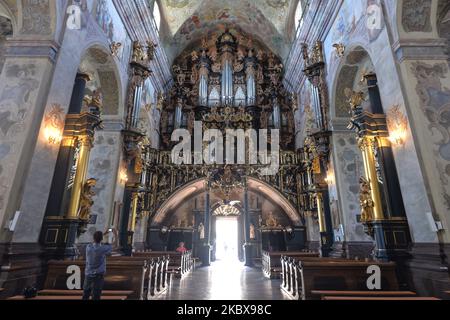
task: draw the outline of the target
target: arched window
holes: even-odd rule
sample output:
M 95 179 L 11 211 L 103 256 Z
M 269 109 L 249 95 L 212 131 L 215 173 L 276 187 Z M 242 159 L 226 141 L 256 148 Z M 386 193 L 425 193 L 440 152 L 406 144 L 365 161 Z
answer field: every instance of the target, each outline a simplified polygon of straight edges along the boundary
M 158 31 L 160 30 L 161 22 L 161 13 L 159 5 L 157 1 L 155 0 L 154 3 L 153 11 L 153 15 Z
M 303 9 L 303 5 L 302 0 L 299 0 L 296 11 L 295 16 L 295 30 L 297 31 L 301 26 L 303 23 L 303 14 L 304 10 Z
M 161 26 L 161 10 L 159 9 L 159 5 L 157 1 L 155 0 L 154 4 L 153 5 L 153 17 L 155 20 L 156 28 L 157 28 L 159 32 L 159 30 Z

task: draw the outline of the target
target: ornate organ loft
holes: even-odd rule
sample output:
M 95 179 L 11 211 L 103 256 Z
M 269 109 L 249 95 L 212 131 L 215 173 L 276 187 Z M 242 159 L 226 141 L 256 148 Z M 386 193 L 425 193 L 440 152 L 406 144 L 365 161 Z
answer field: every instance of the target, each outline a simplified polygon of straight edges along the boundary
M 282 82 L 283 66 L 278 57 L 261 45 L 240 34 L 236 35 L 228 30 L 212 39 L 203 39 L 198 48 L 187 50 L 176 61 L 173 67 L 174 84 L 169 97 L 160 99 L 159 103 L 163 105 L 161 120 L 161 150 L 145 150 L 145 177 L 141 194 L 143 211 L 150 213 L 149 229 L 147 242 L 152 245 L 152 230 L 159 233 L 163 224 L 162 215 L 171 200 L 196 181 L 204 181 L 201 188 L 206 194 L 205 210 L 189 226 L 197 234 L 199 224 L 204 225 L 206 230 L 203 242 L 198 250 L 203 262 L 209 264 L 210 225 L 211 211 L 210 194 L 219 194 L 226 204 L 235 199 L 230 198 L 232 190 L 240 190 L 244 196 L 242 208 L 245 230 L 246 258 L 246 263 L 251 264 L 252 252 L 260 251 L 252 247 L 251 233 L 257 228 L 259 233 L 269 228 L 268 223 L 263 223 L 261 214 L 252 215 L 249 208 L 248 189 L 254 184 L 265 185 L 283 198 L 283 206 L 290 209 L 295 219 L 287 229 L 300 231 L 303 245 L 305 241 L 301 204 L 299 164 L 301 160 L 295 150 L 295 128 L 293 116 L 295 98 L 284 89 Z M 173 147 L 178 143 L 170 140 L 175 129 L 183 129 L 194 134 L 195 123 L 201 122 L 203 131 L 210 129 L 217 129 L 225 136 L 228 129 L 255 129 L 258 135 L 258 129 L 267 129 L 269 137 L 259 137 L 259 146 L 267 147 L 268 153 L 275 151 L 279 143 L 280 155 L 275 160 L 280 166 L 275 175 L 262 175 L 260 170 L 266 167 L 267 162 L 250 163 L 248 157 L 253 156 L 246 151 L 246 161 L 231 165 L 222 165 L 213 161 L 197 162 L 193 160 L 194 156 L 183 165 L 173 165 L 171 154 Z M 278 135 L 270 134 L 274 128 L 280 130 Z M 282 227 L 273 222 L 272 231 Z M 236 154 L 227 156 L 238 160 Z M 195 143 L 192 138 L 192 151 Z

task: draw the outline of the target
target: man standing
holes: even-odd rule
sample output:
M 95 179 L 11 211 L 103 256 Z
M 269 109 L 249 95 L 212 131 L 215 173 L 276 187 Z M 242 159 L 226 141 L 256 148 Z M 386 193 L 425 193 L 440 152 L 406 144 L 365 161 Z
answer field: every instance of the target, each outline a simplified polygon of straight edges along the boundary
M 112 250 L 112 246 L 109 244 L 102 244 L 103 238 L 103 232 L 98 231 L 93 234 L 94 243 L 88 245 L 86 249 L 86 262 L 85 275 L 83 300 L 89 300 L 92 294 L 92 300 L 100 300 L 104 283 L 104 276 L 106 272 L 106 256 L 111 254 Z

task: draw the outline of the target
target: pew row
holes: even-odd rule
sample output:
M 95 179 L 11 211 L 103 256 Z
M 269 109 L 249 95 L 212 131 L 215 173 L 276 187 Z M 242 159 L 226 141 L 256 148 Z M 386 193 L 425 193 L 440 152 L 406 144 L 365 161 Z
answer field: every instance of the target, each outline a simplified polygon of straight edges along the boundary
M 174 275 L 179 278 L 183 277 L 193 270 L 195 261 L 192 255 L 192 250 L 182 254 L 176 252 L 143 251 L 139 252 L 135 252 L 132 257 L 136 257 L 150 259 L 162 256 L 170 257 L 170 262 L 168 266 L 168 273 Z
M 82 295 L 76 295 L 72 296 L 68 295 L 41 295 L 43 296 L 38 295 L 38 296 L 31 298 L 26 298 L 23 296 L 15 296 L 7 299 L 7 300 L 26 301 L 32 300 L 41 301 L 73 301 L 82 300 Z M 115 301 L 120 300 L 127 300 L 128 296 L 112 296 L 102 295 L 101 300 L 105 300 L 106 301 L 111 300 Z
M 409 291 L 341 291 L 319 290 L 312 290 L 311 293 L 314 296 L 318 296 L 322 301 L 326 297 L 385 297 L 400 298 L 411 297 L 417 297 L 417 293 Z
M 268 252 L 264 251 L 262 254 L 262 269 L 264 276 L 270 279 L 280 279 L 282 270 L 281 257 L 288 255 L 295 258 L 306 258 L 311 257 L 316 258 L 320 256 L 320 254 L 316 252 L 307 251 L 295 252 Z
M 83 294 L 83 290 L 56 290 L 46 289 L 48 290 L 44 290 L 38 291 L 38 296 L 82 296 Z M 112 290 L 103 290 L 102 293 L 103 296 L 126 296 L 127 298 L 132 295 L 135 291 L 119 290 L 116 291 Z
M 120 260 L 108 259 L 104 285 L 103 289 L 107 291 L 116 291 L 125 290 L 134 292 L 129 297 L 129 299 L 136 300 L 144 300 L 146 297 L 146 292 L 145 279 L 147 279 L 148 265 L 146 260 L 138 260 L 134 261 L 128 260 Z M 76 266 L 80 268 L 81 274 L 81 284 L 84 282 L 85 260 L 63 261 L 59 261 L 53 260 L 48 262 L 48 269 L 46 279 L 43 290 L 67 290 L 69 277 L 73 274 L 69 267 Z
M 442 299 L 440 299 L 432 297 L 335 297 L 331 296 L 333 297 L 324 297 L 323 300 L 334 301 L 438 301 Z
M 122 261 L 126 263 L 128 261 L 137 261 L 142 262 L 147 265 L 148 270 L 145 274 L 144 283 L 143 298 L 140 300 L 150 300 L 155 298 L 167 292 L 169 287 L 169 272 L 170 256 L 156 256 L 151 258 L 145 257 L 137 257 L 119 256 L 108 258 L 108 261 Z
M 283 273 L 283 280 L 281 289 L 289 295 L 292 299 L 307 300 L 319 299 L 320 298 L 312 293 L 314 290 L 351 291 L 371 291 L 366 284 L 371 274 L 368 274 L 369 267 L 376 265 L 381 269 L 381 287 L 383 291 L 398 291 L 398 285 L 395 268 L 395 263 L 385 263 L 373 261 L 365 262 L 341 259 L 323 258 L 302 258 L 282 257 L 281 261 L 284 266 Z

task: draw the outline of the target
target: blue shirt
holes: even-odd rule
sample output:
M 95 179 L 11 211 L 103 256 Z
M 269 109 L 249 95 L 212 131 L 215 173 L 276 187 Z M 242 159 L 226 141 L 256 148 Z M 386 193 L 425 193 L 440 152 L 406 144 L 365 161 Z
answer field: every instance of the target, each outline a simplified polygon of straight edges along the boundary
M 106 273 L 106 256 L 111 254 L 112 250 L 112 245 L 106 245 L 94 243 L 88 245 L 86 249 L 86 262 L 85 275 L 89 276 L 93 275 L 104 274 Z

